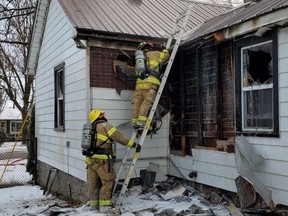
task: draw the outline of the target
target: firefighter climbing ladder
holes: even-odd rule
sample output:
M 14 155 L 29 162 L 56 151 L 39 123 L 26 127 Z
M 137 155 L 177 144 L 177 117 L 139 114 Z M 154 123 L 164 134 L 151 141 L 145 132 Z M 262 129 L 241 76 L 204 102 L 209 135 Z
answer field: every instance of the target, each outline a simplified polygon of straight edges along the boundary
M 187 23 L 192 9 L 192 4 L 190 4 L 186 11 L 182 13 L 176 18 L 174 23 L 170 34 L 166 44 L 166 48 L 169 49 L 171 45 L 173 38 L 177 37 L 175 44 L 173 45 L 173 49 L 170 57 L 164 74 L 161 81 L 155 100 L 153 104 L 146 123 L 143 131 L 140 138 L 139 144 L 142 146 L 144 142 L 152 120 L 160 99 L 162 92 L 164 88 L 171 68 L 179 46 L 185 29 Z M 135 165 L 138 159 L 140 152 L 135 152 L 133 159 L 127 174 L 126 178 L 123 184 L 119 182 L 120 177 L 127 160 L 129 154 L 130 148 L 127 148 L 126 152 L 120 165 L 115 181 L 113 192 L 115 192 L 117 185 L 121 184 L 122 186 L 119 196 L 116 203 L 118 207 L 121 205 L 122 199 L 126 191 L 131 177 L 135 167 Z M 135 139 L 137 132 L 136 129 L 132 135 L 131 139 Z

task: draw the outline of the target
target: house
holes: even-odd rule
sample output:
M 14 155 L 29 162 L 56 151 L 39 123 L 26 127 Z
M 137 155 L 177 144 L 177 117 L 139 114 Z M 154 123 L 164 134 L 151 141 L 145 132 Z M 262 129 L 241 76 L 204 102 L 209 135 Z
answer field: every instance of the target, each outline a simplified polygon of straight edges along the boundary
M 127 0 L 115 1 L 111 0 L 103 1 L 83 1 L 61 0 L 39 0 L 27 64 L 27 73 L 34 75 L 36 80 L 35 128 L 35 135 L 37 139 L 37 155 L 39 184 L 43 186 L 53 184 L 49 182 L 50 175 L 58 176 L 51 190 L 77 200 L 86 201 L 86 167 L 80 146 L 81 142 L 83 124 L 88 121 L 88 115 L 91 109 L 99 108 L 105 110 L 107 117 L 113 125 L 118 126 L 127 136 L 131 136 L 132 128 L 125 124 L 131 120 L 131 97 L 135 83 L 134 70 L 121 60 L 129 55 L 133 56 L 139 42 L 147 41 L 159 44 L 165 42 L 172 27 L 173 22 L 177 15 L 188 7 L 188 2 L 184 1 L 152 0 L 135 1 Z M 163 118 L 163 125 L 156 135 L 147 138 L 136 166 L 136 172 L 132 177 L 139 177 L 139 170 L 146 169 L 151 161 L 157 163 L 165 174 L 169 173 L 169 166 L 168 157 L 170 153 L 169 144 L 169 114 Z M 191 29 L 208 19 L 232 9 L 227 6 L 194 3 L 194 8 L 187 27 Z M 126 149 L 118 145 L 116 149 L 117 158 L 116 169 Z M 127 174 L 123 172 L 122 179 Z M 125 74 L 121 73 L 123 69 Z
M 7 141 L 15 141 L 16 138 L 18 138 L 18 132 L 20 131 L 22 124 L 22 116 L 19 110 L 16 108 L 12 106 L 5 106 L 3 110 L 0 114 L 0 129 L 5 132 Z
M 174 87 L 174 96 L 172 113 L 173 119 L 171 143 L 172 148 L 170 158 L 173 163 L 168 173 L 202 184 L 222 189 L 240 194 L 240 203 L 245 207 L 253 204 L 255 200 L 252 195 L 242 194 L 247 189 L 243 183 L 243 179 L 247 180 L 270 208 L 280 205 L 288 205 L 288 172 L 287 168 L 288 162 L 287 156 L 288 148 L 287 142 L 288 134 L 288 97 L 288 2 L 283 0 L 262 0 L 247 2 L 237 8 L 207 21 L 187 34 L 175 61 L 174 70 L 170 74 L 170 81 Z
M 119 127 L 124 134 L 131 137 L 132 129 L 127 123 L 131 118 L 131 98 L 135 83 L 134 70 L 121 60 L 129 55 L 133 56 L 139 42 L 147 41 L 159 44 L 165 42 L 171 30 L 173 23 L 179 12 L 183 11 L 189 6 L 187 1 L 153 0 L 134 1 L 128 0 L 83 1 L 63 0 L 39 0 L 37 10 L 26 69 L 29 74 L 35 75 L 36 86 L 35 91 L 35 135 L 37 142 L 37 155 L 39 184 L 44 187 L 51 184 L 52 175 L 57 176 L 51 190 L 77 200 L 86 201 L 86 173 L 84 157 L 81 153 L 81 143 L 83 124 L 87 122 L 90 110 L 97 108 L 105 110 L 107 117 L 112 124 Z M 136 173 L 131 177 L 139 177 L 139 170 L 146 169 L 151 161 L 159 164 L 161 171 L 166 174 L 170 173 L 168 156 L 170 155 L 169 140 L 169 113 L 163 119 L 162 126 L 158 133 L 146 139 L 139 160 L 136 165 Z M 194 9 L 188 23 L 188 28 L 192 29 L 204 21 L 231 9 L 231 7 L 212 4 L 193 3 Z M 116 169 L 126 149 L 116 144 Z M 123 172 L 122 178 L 128 174 Z M 123 75 L 122 70 L 126 71 Z

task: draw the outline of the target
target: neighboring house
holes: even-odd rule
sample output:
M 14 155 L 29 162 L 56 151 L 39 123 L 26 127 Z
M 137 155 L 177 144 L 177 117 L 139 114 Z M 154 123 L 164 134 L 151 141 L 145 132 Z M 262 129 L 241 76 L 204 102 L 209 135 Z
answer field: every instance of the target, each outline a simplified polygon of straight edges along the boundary
M 1 113 L 0 114 L 0 129 L 4 131 L 5 132 L 7 137 L 7 141 L 14 141 L 18 136 L 18 132 L 20 131 L 22 124 L 22 117 L 20 112 L 18 109 L 11 107 L 5 107 Z
M 170 75 L 170 81 L 175 88 L 173 104 L 174 104 L 171 114 L 175 119 L 172 128 L 172 135 L 171 144 L 173 149 L 170 158 L 173 162 L 169 174 L 186 178 L 199 183 L 235 192 L 241 192 L 241 184 L 238 180 L 240 176 L 249 181 L 264 200 L 271 208 L 278 204 L 288 205 L 288 160 L 287 156 L 288 150 L 288 36 L 288 0 L 262 0 L 255 2 L 249 2 L 238 8 L 205 22 L 199 27 L 186 35 L 186 39 L 178 53 L 174 68 Z M 251 198 L 248 193 L 239 200 L 245 202 Z M 181 151 L 183 156 L 178 156 L 175 150 Z
M 119 60 L 127 57 L 127 53 L 133 56 L 138 44 L 144 40 L 158 44 L 165 42 L 173 23 L 179 12 L 186 10 L 188 6 L 188 1 L 152 0 L 135 1 L 127 0 L 108 0 L 102 1 L 80 0 L 39 0 L 27 65 L 27 73 L 36 75 L 35 132 L 37 140 L 37 157 L 39 173 L 39 184 L 45 187 L 49 171 L 58 170 L 58 176 L 51 190 L 79 200 L 86 201 L 86 166 L 81 151 L 82 125 L 87 122 L 90 110 L 97 108 L 105 110 L 107 117 L 113 125 L 118 126 L 129 137 L 132 132 L 132 127 L 121 127 L 131 120 L 131 98 L 135 83 L 134 69 Z M 169 164 L 169 114 L 163 118 L 163 124 L 158 133 L 146 138 L 139 160 L 136 165 L 136 173 L 139 178 L 139 170 L 147 168 L 150 161 L 159 164 L 161 170 L 166 174 L 170 173 Z M 188 25 L 189 30 L 194 28 L 205 20 L 224 13 L 232 8 L 227 6 L 193 3 L 194 7 Z M 118 165 L 123 156 L 126 149 L 122 145 L 117 145 L 116 150 Z M 123 173 L 122 178 L 127 174 Z

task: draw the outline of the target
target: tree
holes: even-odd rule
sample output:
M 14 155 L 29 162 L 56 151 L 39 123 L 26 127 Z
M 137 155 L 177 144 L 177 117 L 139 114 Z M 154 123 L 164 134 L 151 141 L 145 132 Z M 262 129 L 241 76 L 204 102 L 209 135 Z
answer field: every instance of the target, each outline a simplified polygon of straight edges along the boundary
M 1 101 L 5 101 L 5 98 L 10 99 L 18 110 L 21 112 L 23 121 L 27 114 L 32 107 L 34 102 L 34 77 L 25 73 L 25 62 L 27 58 L 29 46 L 29 42 L 32 32 L 34 15 L 36 10 L 36 0 L 0 0 L 0 100 L 0 108 L 1 106 Z M 24 132 L 22 136 L 26 136 Z

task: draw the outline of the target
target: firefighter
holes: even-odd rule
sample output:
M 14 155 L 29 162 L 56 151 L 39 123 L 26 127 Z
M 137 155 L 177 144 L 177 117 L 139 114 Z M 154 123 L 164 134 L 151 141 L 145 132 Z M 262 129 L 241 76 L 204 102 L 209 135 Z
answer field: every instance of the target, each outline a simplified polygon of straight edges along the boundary
M 132 124 L 133 128 L 138 129 L 143 129 L 146 123 L 150 108 L 151 108 L 156 97 L 157 91 L 160 84 L 161 78 L 161 66 L 168 60 L 170 56 L 169 51 L 165 48 L 161 51 L 153 50 L 153 44 L 144 42 L 139 44 L 138 49 L 143 51 L 145 58 L 146 69 L 144 74 L 136 71 L 138 76 L 135 89 L 132 100 Z M 135 55 L 136 61 L 136 65 L 138 59 Z M 137 65 L 134 67 L 137 68 Z
M 105 117 L 105 112 L 101 110 L 97 109 L 91 111 L 89 117 L 92 125 L 92 129 L 95 134 L 92 138 L 91 145 L 90 149 L 82 154 L 87 156 L 86 157 L 85 161 L 87 165 L 87 173 L 88 195 L 88 204 L 94 209 L 98 209 L 99 206 L 99 212 L 105 213 L 111 209 L 112 190 L 114 181 L 116 176 L 113 166 L 113 155 L 112 142 L 114 141 L 126 146 L 135 148 L 136 152 L 140 152 L 141 146 L 130 139 L 126 137 L 121 133 L 115 127 L 108 123 Z

